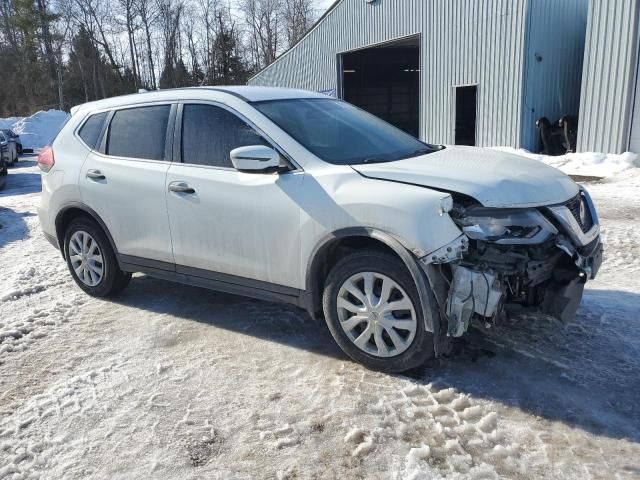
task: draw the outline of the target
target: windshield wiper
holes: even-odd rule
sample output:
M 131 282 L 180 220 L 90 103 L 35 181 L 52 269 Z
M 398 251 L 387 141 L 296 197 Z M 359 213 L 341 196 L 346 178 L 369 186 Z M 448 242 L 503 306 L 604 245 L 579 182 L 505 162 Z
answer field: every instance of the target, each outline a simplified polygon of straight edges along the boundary
M 421 148 L 423 149 L 418 149 L 401 158 L 405 159 L 419 156 L 431 153 L 433 153 L 435 150 L 431 148 Z
M 390 160 L 380 158 L 370 157 L 372 158 L 367 158 L 361 161 L 362 164 L 368 164 L 381 163 L 385 163 L 389 161 Z

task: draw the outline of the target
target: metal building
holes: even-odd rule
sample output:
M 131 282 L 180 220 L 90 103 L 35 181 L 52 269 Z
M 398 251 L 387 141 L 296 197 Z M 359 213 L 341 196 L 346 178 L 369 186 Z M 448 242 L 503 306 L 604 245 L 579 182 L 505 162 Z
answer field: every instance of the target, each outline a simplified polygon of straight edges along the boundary
M 330 92 L 375 114 L 429 142 L 486 146 L 507 145 L 537 150 L 538 142 L 535 120 L 544 116 L 554 121 L 564 114 L 578 114 L 589 0 L 337 0 L 302 40 L 250 80 L 249 84 L 292 87 Z
M 621 153 L 627 150 L 640 153 L 640 79 L 638 75 L 638 54 L 640 19 L 639 0 L 590 0 L 589 6 L 584 65 L 578 134 L 578 150 L 614 153 Z

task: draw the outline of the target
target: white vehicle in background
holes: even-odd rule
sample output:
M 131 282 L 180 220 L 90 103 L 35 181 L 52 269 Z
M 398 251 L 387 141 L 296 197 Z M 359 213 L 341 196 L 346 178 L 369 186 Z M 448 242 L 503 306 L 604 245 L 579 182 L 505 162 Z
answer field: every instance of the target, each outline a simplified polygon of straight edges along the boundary
M 1 131 L 4 135 L 8 142 L 13 144 L 12 150 L 13 150 L 15 155 L 12 160 L 12 164 L 18 161 L 19 157 L 23 152 L 22 144 L 19 135 L 15 133 L 12 129 L 2 129 Z
M 2 155 L 7 165 L 11 165 L 17 162 L 19 156 L 17 148 L 17 143 L 14 138 L 7 133 L 8 130 L 2 130 L 0 133 L 0 142 L 2 151 Z
M 405 371 L 446 350 L 448 337 L 462 336 L 474 319 L 484 324 L 497 321 L 512 310 L 537 310 L 567 321 L 574 317 L 586 281 L 595 276 L 602 258 L 598 219 L 588 193 L 562 173 L 539 162 L 487 149 L 428 145 L 369 114 L 339 100 L 306 91 L 251 87 L 204 87 L 136 94 L 78 106 L 51 146 L 40 154 L 38 162 L 44 172 L 40 220 L 46 237 L 61 250 L 76 283 L 88 294 L 102 297 L 116 294 L 128 284 L 132 272 L 263 299 L 285 301 L 303 307 L 315 318 L 324 318 L 335 340 L 350 357 L 372 368 L 388 371 Z
M 8 172 L 7 171 L 8 165 L 12 163 L 11 144 L 7 138 L 1 130 L 0 132 L 0 176 L 6 176 Z M 4 180 L 2 184 L 4 187 Z

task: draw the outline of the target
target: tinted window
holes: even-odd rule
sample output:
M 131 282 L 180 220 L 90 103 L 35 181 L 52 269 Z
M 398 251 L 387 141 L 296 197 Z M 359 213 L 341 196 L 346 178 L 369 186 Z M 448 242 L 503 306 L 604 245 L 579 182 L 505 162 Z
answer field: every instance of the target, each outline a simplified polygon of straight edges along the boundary
M 142 107 L 116 111 L 110 124 L 107 148 L 107 155 L 156 160 L 163 160 L 165 156 L 165 146 L 167 125 L 171 107 L 167 105 L 160 106 Z
M 394 161 L 434 152 L 440 148 L 422 142 L 399 129 L 372 115 L 345 102 L 328 99 L 299 99 L 267 101 L 253 103 L 255 107 L 315 155 L 329 163 L 338 164 L 356 164 Z
M 230 153 L 233 149 L 244 146 L 257 145 L 269 145 L 263 138 L 241 119 L 225 109 L 211 105 L 186 104 L 183 111 L 182 138 L 182 159 L 183 163 L 224 167 L 233 167 L 230 158 Z
M 107 111 L 90 116 L 81 128 L 79 132 L 79 135 L 89 148 L 95 148 L 97 142 L 103 126 L 104 121 L 107 115 Z

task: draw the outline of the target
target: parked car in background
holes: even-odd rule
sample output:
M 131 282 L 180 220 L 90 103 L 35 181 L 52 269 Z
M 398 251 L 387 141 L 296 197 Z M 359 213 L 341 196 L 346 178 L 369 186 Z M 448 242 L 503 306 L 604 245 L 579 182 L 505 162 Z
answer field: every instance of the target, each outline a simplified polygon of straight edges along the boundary
M 9 151 L 10 147 L 9 142 L 4 133 L 0 130 L 0 176 L 4 176 L 7 175 L 7 168 L 10 162 L 10 156 Z
M 7 143 L 7 148 L 8 164 L 12 164 L 18 161 L 19 154 L 18 151 L 19 138 L 11 129 L 6 129 L 0 130 Z M 21 144 L 19 148 L 22 148 Z
M 19 135 L 15 133 L 12 129 L 2 129 L 1 131 L 3 132 L 9 142 L 13 143 L 15 152 L 15 157 L 13 161 L 17 161 L 19 155 L 23 154 L 23 149 L 21 141 Z
M 39 216 L 46 238 L 61 251 L 76 284 L 89 295 L 105 297 L 123 290 L 134 272 L 230 293 L 293 303 L 306 309 L 315 319 L 324 319 L 335 340 L 347 355 L 371 368 L 397 373 L 414 367 L 449 348 L 448 338 L 462 336 L 473 322 L 483 326 L 502 320 L 510 311 L 538 311 L 565 321 L 573 320 L 587 280 L 594 278 L 603 259 L 598 218 L 589 194 L 563 173 L 535 160 L 488 149 L 427 144 L 348 103 L 319 94 L 297 90 L 256 87 L 202 87 L 144 93 L 103 100 L 72 108 L 72 116 L 55 140 L 38 157 L 43 183 Z

